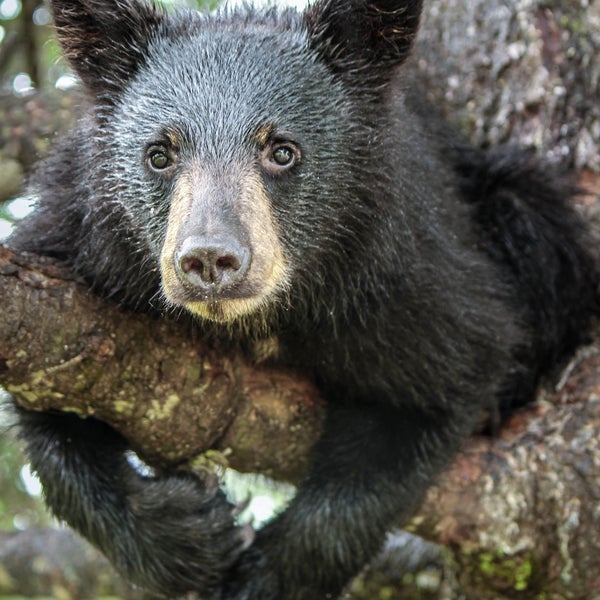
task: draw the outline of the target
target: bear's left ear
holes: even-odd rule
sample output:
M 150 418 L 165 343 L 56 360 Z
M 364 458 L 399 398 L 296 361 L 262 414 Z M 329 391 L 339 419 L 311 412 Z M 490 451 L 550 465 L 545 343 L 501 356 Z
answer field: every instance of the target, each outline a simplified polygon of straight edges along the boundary
M 371 75 L 389 77 L 391 70 L 405 61 L 409 54 L 418 29 L 422 6 L 422 0 L 320 0 L 304 12 L 304 21 L 312 46 L 330 66 L 334 71 L 342 74 L 365 67 L 365 71 L 371 71 Z
M 86 86 L 97 98 L 110 104 L 114 102 L 125 85 L 143 63 L 147 54 L 148 47 L 164 19 L 164 13 L 153 4 L 134 0 L 51 0 L 50 6 L 57 33 L 58 39 L 71 66 Z

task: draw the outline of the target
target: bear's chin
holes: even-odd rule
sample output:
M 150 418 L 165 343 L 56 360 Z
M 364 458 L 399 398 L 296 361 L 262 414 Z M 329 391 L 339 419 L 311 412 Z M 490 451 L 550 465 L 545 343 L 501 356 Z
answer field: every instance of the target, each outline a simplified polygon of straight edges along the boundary
M 232 323 L 252 314 L 259 312 L 264 304 L 264 298 L 256 297 L 250 297 L 246 298 L 241 298 L 207 302 L 199 301 L 186 302 L 184 306 L 186 310 L 195 316 L 214 322 L 227 324 Z

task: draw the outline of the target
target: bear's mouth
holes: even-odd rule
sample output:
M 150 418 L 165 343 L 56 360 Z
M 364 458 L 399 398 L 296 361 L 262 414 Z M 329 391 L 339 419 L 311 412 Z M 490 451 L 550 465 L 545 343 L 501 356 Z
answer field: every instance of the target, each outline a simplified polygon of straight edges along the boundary
M 278 288 L 269 284 L 270 278 L 262 278 L 246 279 L 237 285 L 233 286 L 206 285 L 201 287 L 195 287 L 180 279 L 174 269 L 161 269 L 163 295 L 168 305 L 181 307 L 196 316 L 212 321 L 223 323 L 235 321 L 241 317 L 258 312 L 268 304 L 272 302 Z
M 250 296 L 252 297 L 215 301 L 187 302 L 182 305 L 187 311 L 194 315 L 210 321 L 221 323 L 231 323 L 245 316 L 254 314 L 268 303 L 267 297 Z
M 215 283 L 200 287 L 194 287 L 182 282 L 174 288 L 171 285 L 168 289 L 163 279 L 163 287 L 168 299 L 171 303 L 184 306 L 191 303 L 193 304 L 200 303 L 210 305 L 218 305 L 227 301 L 234 301 L 238 300 L 245 301 L 251 300 L 254 296 L 260 296 L 261 292 L 257 287 L 249 282 L 230 286 L 221 286 Z

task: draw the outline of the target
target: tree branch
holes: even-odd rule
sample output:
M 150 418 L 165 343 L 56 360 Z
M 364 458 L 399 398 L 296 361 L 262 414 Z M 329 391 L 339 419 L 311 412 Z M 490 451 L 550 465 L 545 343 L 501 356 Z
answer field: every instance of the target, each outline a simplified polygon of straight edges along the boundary
M 178 464 L 212 447 L 227 453 L 231 466 L 240 470 L 260 472 L 282 479 L 295 480 L 306 467 L 308 451 L 319 432 L 321 404 L 312 385 L 284 371 L 251 366 L 240 356 L 226 356 L 202 341 L 199 332 L 175 322 L 123 310 L 90 294 L 54 261 L 37 257 L 18 255 L 0 246 L 0 297 L 3 309 L 0 315 L 0 383 L 26 408 L 37 410 L 57 409 L 74 411 L 83 416 L 94 416 L 109 423 L 124 434 L 143 458 L 153 465 Z

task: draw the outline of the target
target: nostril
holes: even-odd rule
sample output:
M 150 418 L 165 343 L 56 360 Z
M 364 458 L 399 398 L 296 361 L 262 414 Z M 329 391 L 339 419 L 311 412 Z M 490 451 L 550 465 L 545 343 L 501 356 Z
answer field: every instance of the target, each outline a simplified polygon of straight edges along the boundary
M 197 258 L 191 258 L 185 259 L 185 258 L 180 261 L 181 270 L 185 273 L 189 273 L 190 271 L 201 272 L 204 267 L 202 261 Z
M 203 248 L 194 251 L 196 255 L 189 257 L 184 255 L 180 261 L 181 270 L 186 274 L 193 273 L 198 275 L 207 283 L 214 283 L 218 281 L 226 271 L 235 271 L 239 269 L 241 265 L 241 260 L 239 257 L 232 255 L 219 256 L 219 249 L 209 248 Z
M 217 269 L 224 270 L 235 270 L 239 269 L 241 265 L 241 261 L 239 257 L 231 255 L 222 256 L 217 259 L 216 264 Z

